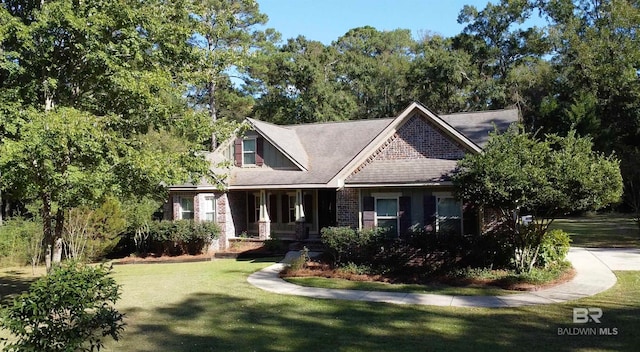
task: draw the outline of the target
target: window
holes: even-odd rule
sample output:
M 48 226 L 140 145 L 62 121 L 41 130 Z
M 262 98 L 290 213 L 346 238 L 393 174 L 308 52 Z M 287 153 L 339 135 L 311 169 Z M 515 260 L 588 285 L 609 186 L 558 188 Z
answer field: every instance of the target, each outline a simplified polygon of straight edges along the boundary
M 248 139 L 243 139 L 242 144 L 242 155 L 243 165 L 256 165 L 256 138 L 246 138 Z
M 381 228 L 385 228 L 389 230 L 389 234 L 398 234 L 398 198 L 376 198 L 376 226 Z
M 288 198 L 288 205 L 289 223 L 292 223 L 296 221 L 296 198 L 295 194 L 289 194 L 287 198 Z
M 258 222 L 260 219 L 260 194 L 254 194 L 253 200 L 254 199 L 253 209 L 255 222 Z
M 451 196 L 444 195 L 444 196 L 437 196 L 437 214 L 436 229 L 438 232 L 460 234 L 462 233 L 462 210 L 461 203 Z
M 205 196 L 204 199 L 203 209 L 204 213 L 204 220 L 213 222 L 216 221 L 216 200 L 214 196 Z
M 180 197 L 180 219 L 193 219 L 194 217 L 194 203 L 193 198 L 189 197 Z

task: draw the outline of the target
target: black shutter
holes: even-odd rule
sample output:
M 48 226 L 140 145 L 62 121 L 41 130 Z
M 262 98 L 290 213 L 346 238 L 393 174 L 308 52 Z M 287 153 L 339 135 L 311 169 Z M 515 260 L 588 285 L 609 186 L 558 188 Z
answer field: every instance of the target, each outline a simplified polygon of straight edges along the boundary
M 374 228 L 375 224 L 375 197 L 363 197 L 362 201 L 363 219 L 363 225 L 364 229 L 370 229 Z
M 309 223 L 313 223 L 313 198 L 312 194 L 304 194 L 303 199 L 303 208 L 305 216 L 305 222 Z
M 263 156 L 264 150 L 263 146 L 264 142 L 264 138 L 260 137 L 259 136 L 256 140 L 256 161 L 255 159 L 256 166 L 262 166 L 264 162 Z
M 403 196 L 399 198 L 399 205 L 400 217 L 399 221 L 400 225 L 400 234 L 407 234 L 411 226 L 411 197 L 407 196 Z
M 479 213 L 478 209 L 468 204 L 463 207 L 463 227 L 464 235 L 476 235 L 480 234 Z
M 431 195 L 425 195 L 424 200 L 424 217 L 425 227 L 428 231 L 435 232 L 436 226 L 436 197 Z
M 291 222 L 291 220 L 289 216 L 289 196 L 286 194 L 282 194 L 281 197 L 281 205 L 282 223 L 287 223 Z
M 247 199 L 248 205 L 247 203 L 248 215 L 248 222 L 250 223 L 254 223 L 256 222 L 256 218 L 255 213 L 256 215 L 255 206 L 255 200 L 256 198 L 254 194 L 250 193 L 248 193 Z
M 269 216 L 272 223 L 276 223 L 278 222 L 277 209 L 277 195 L 273 194 L 269 194 Z
M 242 148 L 242 139 L 240 138 L 236 138 L 234 144 L 234 150 L 235 166 L 240 167 L 242 166 L 243 159 Z

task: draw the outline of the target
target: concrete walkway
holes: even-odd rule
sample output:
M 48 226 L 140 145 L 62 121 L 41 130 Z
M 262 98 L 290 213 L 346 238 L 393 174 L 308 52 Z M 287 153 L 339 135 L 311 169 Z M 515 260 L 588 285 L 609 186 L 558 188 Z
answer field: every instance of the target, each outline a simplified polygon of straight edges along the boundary
M 564 302 L 594 295 L 610 288 L 616 283 L 616 277 L 611 270 L 640 270 L 640 249 L 597 249 L 571 248 L 567 258 L 572 264 L 576 271 L 576 275 L 571 281 L 546 289 L 516 294 L 510 294 L 499 296 L 458 296 L 430 294 L 332 289 L 299 286 L 282 280 L 278 275 L 286 264 L 280 263 L 272 265 L 249 276 L 247 282 L 261 289 L 279 294 L 294 295 L 317 298 L 331 299 L 354 300 L 400 304 L 414 304 L 440 306 L 469 307 L 514 307 Z

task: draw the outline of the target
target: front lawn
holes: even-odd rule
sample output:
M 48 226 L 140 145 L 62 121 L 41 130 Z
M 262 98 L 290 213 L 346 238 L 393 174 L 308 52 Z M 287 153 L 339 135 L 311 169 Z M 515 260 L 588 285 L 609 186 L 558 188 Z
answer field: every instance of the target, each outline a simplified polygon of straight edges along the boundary
M 459 350 L 488 351 L 565 351 L 586 350 L 635 351 L 640 344 L 640 336 L 637 332 L 640 316 L 640 272 L 618 272 L 619 283 L 613 288 L 597 296 L 563 304 L 504 309 L 439 307 L 315 299 L 274 294 L 260 290 L 247 283 L 246 278 L 249 274 L 273 263 L 272 259 L 244 261 L 226 259 L 200 263 L 122 265 L 114 267 L 114 277 L 122 285 L 123 295 L 118 307 L 126 316 L 127 326 L 121 341 L 108 343 L 105 350 L 110 351 L 418 351 L 455 351 Z M 604 311 L 600 324 L 572 324 L 573 307 L 599 307 Z M 616 327 L 616 336 L 558 336 L 558 328 Z
M 476 350 L 498 351 L 527 350 L 571 351 L 581 348 L 609 350 L 636 350 L 640 343 L 637 327 L 640 321 L 640 272 L 618 272 L 619 282 L 613 289 L 594 297 L 564 304 L 507 309 L 496 309 L 405 306 L 377 303 L 325 300 L 273 294 L 252 287 L 246 281 L 247 275 L 272 262 L 219 260 L 215 262 L 118 266 L 114 277 L 123 285 L 123 297 L 118 307 L 127 314 L 128 327 L 121 342 L 109 344 L 107 350 L 146 351 L 351 351 Z M 558 327 L 582 327 L 572 323 L 572 307 L 599 307 L 603 309 L 602 327 L 618 328 L 617 336 L 558 336 Z
M 598 247 L 640 247 L 640 233 L 637 223 L 631 215 L 612 213 L 614 214 L 601 214 L 585 217 L 556 219 L 550 228 L 554 229 L 558 228 L 563 230 L 569 234 L 572 240 L 572 246 L 593 248 Z

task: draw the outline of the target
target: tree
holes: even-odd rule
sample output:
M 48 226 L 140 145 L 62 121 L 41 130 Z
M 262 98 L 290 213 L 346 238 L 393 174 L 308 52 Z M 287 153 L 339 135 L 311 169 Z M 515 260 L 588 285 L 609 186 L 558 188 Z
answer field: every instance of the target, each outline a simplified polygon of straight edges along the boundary
M 206 1 L 189 1 L 189 16 L 193 21 L 193 32 L 190 39 L 196 60 L 190 67 L 193 71 L 188 80 L 193 83 L 190 92 L 195 104 L 206 108 L 212 124 L 216 123 L 221 106 L 219 100 L 218 88 L 228 79 L 231 71 L 242 72 L 249 64 L 250 58 L 255 50 L 264 44 L 277 39 L 279 35 L 271 29 L 260 31 L 255 27 L 266 24 L 267 16 L 259 11 L 258 3 L 254 0 L 208 0 Z M 211 150 L 216 148 L 216 138 L 213 134 L 211 140 Z
M 193 116 L 186 107 L 183 74 L 190 35 L 188 16 L 181 2 L 127 0 L 115 2 L 57 0 L 25 3 L 3 0 L 0 9 L 0 78 L 0 173 L 0 189 L 13 191 L 11 196 L 25 202 L 39 202 L 46 243 L 53 246 L 61 236 L 66 210 L 73 207 L 99 202 L 107 195 L 121 196 L 153 194 L 157 197 L 163 196 L 161 185 L 197 179 L 208 173 L 208 165 L 202 156 L 198 142 L 185 138 L 187 133 L 200 134 L 204 128 L 211 135 L 212 125 L 177 129 L 179 125 L 185 126 L 184 120 Z M 163 131 L 182 141 L 180 151 L 165 150 L 147 140 L 154 130 Z
M 406 81 L 411 59 L 414 53 L 415 42 L 412 38 L 409 30 L 398 29 L 390 31 L 379 31 L 369 25 L 352 29 L 332 44 L 339 54 L 339 60 L 336 65 L 340 81 L 351 94 L 356 97 L 358 111 L 355 118 L 384 118 L 393 116 L 406 106 L 410 101 L 409 93 Z
M 261 70 L 253 69 L 253 73 L 257 80 L 256 92 L 259 96 L 254 111 L 254 116 L 260 119 L 282 124 L 347 120 L 354 117 L 357 111 L 355 96 L 348 90 L 343 89 L 336 66 L 341 59 L 334 48 L 315 41 L 308 41 L 305 37 L 300 36 L 294 39 L 289 39 L 286 44 L 274 52 L 268 53 L 262 57 L 264 63 Z
M 12 351 L 93 351 L 102 348 L 106 335 L 117 340 L 124 329 L 123 315 L 115 309 L 114 305 L 120 297 L 119 288 L 114 279 L 109 276 L 109 269 L 103 266 L 92 267 L 69 263 L 55 268 L 50 274 L 39 279 L 32 284 L 28 292 L 21 295 L 3 312 L 2 325 L 17 337 L 17 342 L 6 345 L 5 350 Z
M 622 194 L 622 183 L 619 162 L 614 156 L 604 156 L 593 151 L 591 139 L 584 137 L 577 137 L 574 131 L 564 137 L 549 135 L 543 141 L 530 134 L 514 128 L 501 135 L 494 134 L 482 154 L 468 155 L 459 162 L 459 171 L 454 175 L 453 180 L 457 197 L 471 204 L 497 213 L 497 223 L 510 239 L 510 243 L 514 249 L 513 257 L 517 270 L 529 271 L 536 262 L 543 236 L 555 218 L 568 212 L 577 211 L 597 210 L 619 201 Z M 532 214 L 535 220 L 530 226 L 523 226 L 520 216 L 524 214 Z

